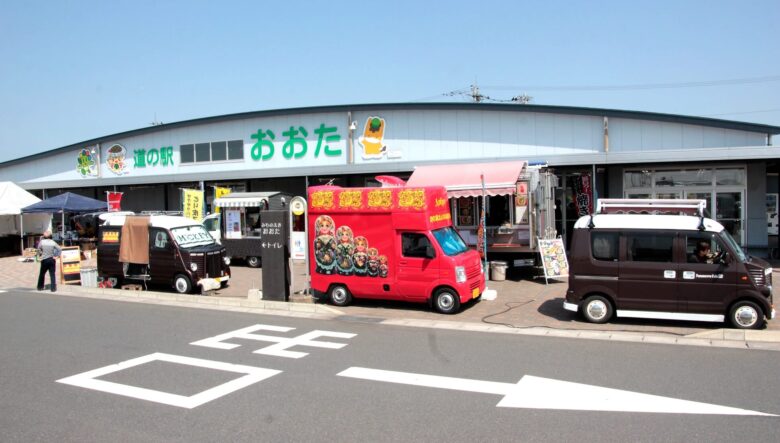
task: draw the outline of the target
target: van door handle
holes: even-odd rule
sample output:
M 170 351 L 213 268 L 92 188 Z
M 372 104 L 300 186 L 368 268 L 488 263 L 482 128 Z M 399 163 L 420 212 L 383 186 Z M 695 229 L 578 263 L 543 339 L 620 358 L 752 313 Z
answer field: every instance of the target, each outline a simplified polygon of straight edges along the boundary
M 407 263 L 407 261 L 400 261 L 399 264 L 404 265 L 408 264 Z
M 676 278 L 676 271 L 672 270 L 664 270 L 664 278 L 667 279 L 672 279 Z

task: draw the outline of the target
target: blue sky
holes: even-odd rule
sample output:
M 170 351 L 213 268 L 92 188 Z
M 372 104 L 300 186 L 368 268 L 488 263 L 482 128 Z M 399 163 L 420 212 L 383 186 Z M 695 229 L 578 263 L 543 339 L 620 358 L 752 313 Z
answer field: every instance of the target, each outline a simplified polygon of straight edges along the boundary
M 109 134 L 144 127 L 154 121 L 171 122 L 209 116 L 266 109 L 360 103 L 428 101 L 464 101 L 467 97 L 442 95 L 478 83 L 482 93 L 499 100 L 525 93 L 533 97 L 532 104 L 598 107 L 702 116 L 780 125 L 780 44 L 776 29 L 780 15 L 780 1 L 725 2 L 721 1 L 402 1 L 378 2 L 146 1 L 75 1 L 3 2 L 0 6 L 0 162 Z

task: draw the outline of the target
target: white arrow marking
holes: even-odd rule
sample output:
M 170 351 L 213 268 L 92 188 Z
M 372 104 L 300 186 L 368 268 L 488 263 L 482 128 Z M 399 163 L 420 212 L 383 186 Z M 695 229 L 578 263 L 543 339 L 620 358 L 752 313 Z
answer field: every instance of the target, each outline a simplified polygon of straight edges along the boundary
M 418 386 L 500 395 L 504 396 L 497 406 L 506 407 L 543 409 L 601 411 L 661 413 L 777 416 L 776 415 L 742 409 L 639 393 L 526 375 L 516 384 L 402 372 L 356 367 L 351 367 L 336 375 L 346 377 Z

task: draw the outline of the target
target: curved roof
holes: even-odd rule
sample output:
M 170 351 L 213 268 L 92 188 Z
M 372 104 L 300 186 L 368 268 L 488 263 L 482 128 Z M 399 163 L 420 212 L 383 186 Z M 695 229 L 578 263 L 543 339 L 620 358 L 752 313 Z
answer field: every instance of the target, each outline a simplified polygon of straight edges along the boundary
M 61 151 L 65 151 L 115 139 L 146 134 L 178 128 L 258 117 L 267 117 L 285 115 L 337 112 L 384 110 L 470 110 L 503 111 L 576 115 L 620 118 L 677 123 L 768 134 L 780 134 L 780 127 L 776 126 L 718 119 L 651 112 L 582 107 L 520 104 L 474 103 L 459 103 L 446 102 L 442 103 L 395 103 L 339 105 L 293 108 L 255 111 L 200 118 L 136 129 L 95 138 L 1 163 L 0 166 L 8 165 Z

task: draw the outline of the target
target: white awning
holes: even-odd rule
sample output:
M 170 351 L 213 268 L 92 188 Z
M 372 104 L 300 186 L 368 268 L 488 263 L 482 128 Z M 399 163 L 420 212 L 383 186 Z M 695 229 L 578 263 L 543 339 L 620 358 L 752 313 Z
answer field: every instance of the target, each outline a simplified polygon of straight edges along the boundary
M 279 193 L 277 192 L 239 192 L 237 193 L 232 193 L 216 199 L 213 201 L 213 205 L 224 208 L 241 207 L 268 207 L 270 197 Z

